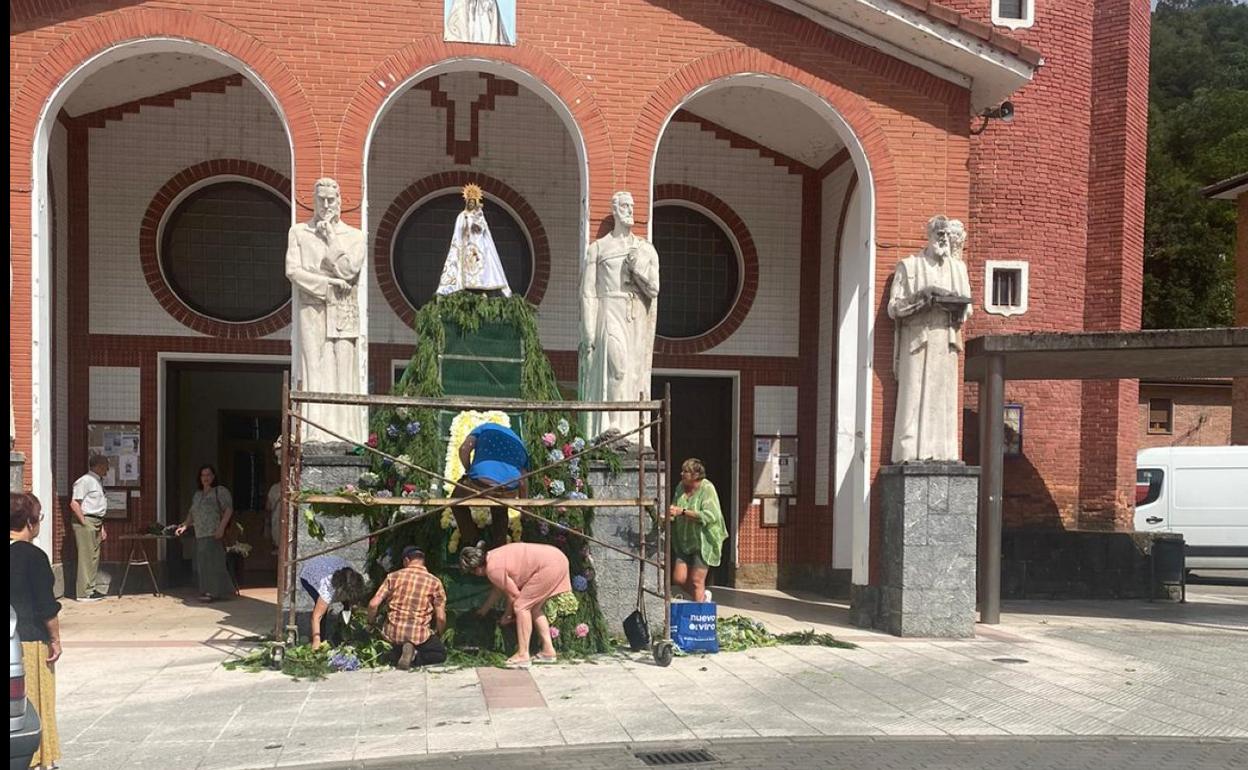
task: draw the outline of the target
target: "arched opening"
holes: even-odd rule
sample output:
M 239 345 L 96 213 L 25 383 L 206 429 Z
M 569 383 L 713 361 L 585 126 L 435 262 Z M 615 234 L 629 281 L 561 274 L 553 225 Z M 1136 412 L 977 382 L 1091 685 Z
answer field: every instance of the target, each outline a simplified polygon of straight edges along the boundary
M 294 220 L 294 151 L 287 117 L 274 91 L 247 65 L 218 48 L 184 39 L 149 37 L 115 44 L 80 62 L 54 89 L 41 110 L 32 145 L 33 419 L 31 478 L 34 492 L 61 512 L 40 535 L 55 562 L 76 561 L 66 514 L 70 484 L 86 470 L 87 453 L 101 450 L 111 458 L 109 532 L 101 560 L 105 585 L 120 578 L 111 571 L 126 555 L 117 535 L 142 532 L 153 524 L 182 520 L 193 489 L 189 481 L 198 464 L 213 464 L 232 491 L 242 530 L 237 540 L 253 546 L 247 569 L 272 573 L 264 504 L 266 488 L 278 475 L 264 437 L 233 438 L 229 427 L 246 415 L 253 427 L 269 425 L 268 413 L 278 410 L 281 374 L 288 362 L 289 293 L 282 299 L 284 231 Z M 191 569 L 178 544 L 161 546 L 161 556 L 186 578 Z M 212 363 L 183 367 L 180 362 L 209 358 Z
M 720 419 L 698 419 L 674 431 L 689 438 L 672 453 L 707 460 L 708 472 L 731 484 L 717 482 L 729 515 L 731 564 L 718 578 L 743 586 L 763 586 L 868 582 L 869 466 L 871 435 L 874 264 L 874 187 L 866 150 L 845 119 L 827 100 L 803 85 L 770 75 L 744 74 L 722 78 L 692 91 L 667 116 L 651 163 L 651 237 L 657 244 L 671 238 L 661 212 L 682 189 L 691 200 L 713 198 L 740 220 L 757 258 L 756 275 L 743 279 L 752 301 L 736 303 L 733 325 L 699 337 L 696 345 L 657 344 L 655 376 L 673 384 L 674 414 L 681 415 L 684 402 L 694 415 L 723 388 L 715 381 L 727 373 L 737 377 L 737 402 L 722 404 Z M 795 467 L 792 487 L 762 476 L 777 453 L 762 450 L 775 442 Z
M 485 189 L 484 210 L 505 267 L 513 262 L 515 277 L 526 282 L 524 261 L 529 261 L 527 286 L 511 286 L 542 306 L 539 321 L 543 344 L 549 349 L 576 349 L 576 324 L 566 322 L 580 312 L 576 303 L 579 260 L 588 239 L 588 165 L 584 138 L 568 106 L 541 80 L 514 65 L 486 59 L 468 58 L 443 61 L 410 75 L 380 106 L 365 143 L 363 227 L 370 236 L 377 286 L 370 300 L 371 379 L 375 391 L 389 390 L 396 363 L 407 359 L 412 349 L 410 322 L 412 309 L 425 298 L 409 296 L 415 282 L 405 280 L 423 265 L 442 266 L 449 244 L 449 230 L 460 207 L 453 204 L 461 186 L 472 181 Z M 417 245 L 406 241 L 412 228 L 423 223 L 425 232 L 434 232 L 436 223 L 412 220 L 436 200 L 447 210 L 433 212 L 445 218 L 446 242 L 438 243 L 426 237 Z M 575 369 L 557 372 L 561 378 L 575 383 Z

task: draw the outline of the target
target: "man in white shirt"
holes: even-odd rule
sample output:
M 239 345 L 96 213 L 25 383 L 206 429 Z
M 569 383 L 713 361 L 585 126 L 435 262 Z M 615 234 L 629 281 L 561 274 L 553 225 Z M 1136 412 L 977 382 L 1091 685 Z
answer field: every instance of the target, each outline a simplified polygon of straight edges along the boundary
M 72 526 L 78 554 L 76 576 L 76 600 L 81 601 L 97 601 L 105 596 L 97 588 L 97 582 L 101 543 L 108 538 L 103 522 L 108 507 L 102 480 L 109 470 L 109 459 L 102 455 L 92 455 L 89 460 L 90 471 L 75 481 L 72 491 L 70 506 L 74 516 Z

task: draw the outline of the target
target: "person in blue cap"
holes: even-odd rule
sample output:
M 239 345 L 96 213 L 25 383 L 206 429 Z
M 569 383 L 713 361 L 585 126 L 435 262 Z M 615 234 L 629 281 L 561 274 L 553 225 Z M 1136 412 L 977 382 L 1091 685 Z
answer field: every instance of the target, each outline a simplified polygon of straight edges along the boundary
M 527 497 L 527 479 L 522 477 L 529 468 L 529 458 L 523 440 L 510 428 L 494 423 L 485 423 L 473 430 L 459 447 L 459 457 L 466 471 L 458 483 L 455 494 L 460 496 L 501 486 L 490 494 L 495 497 Z M 461 544 L 472 545 L 479 542 L 480 532 L 467 506 L 454 506 L 453 511 L 459 530 Z M 497 547 L 506 544 L 508 524 L 508 510 L 503 507 L 492 507 L 491 512 L 490 538 L 487 548 Z

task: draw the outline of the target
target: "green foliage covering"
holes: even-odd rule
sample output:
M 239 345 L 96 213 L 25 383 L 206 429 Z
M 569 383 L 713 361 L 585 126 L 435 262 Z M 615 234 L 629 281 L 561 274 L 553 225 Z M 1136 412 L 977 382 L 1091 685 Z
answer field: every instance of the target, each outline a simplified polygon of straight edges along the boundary
M 1230 325 L 1233 315 L 1235 211 L 1233 202 L 1204 199 L 1199 188 L 1248 171 L 1248 5 L 1220 0 L 1162 0 L 1152 17 L 1149 134 L 1146 204 L 1144 302 L 1142 323 L 1145 328 L 1195 328 Z

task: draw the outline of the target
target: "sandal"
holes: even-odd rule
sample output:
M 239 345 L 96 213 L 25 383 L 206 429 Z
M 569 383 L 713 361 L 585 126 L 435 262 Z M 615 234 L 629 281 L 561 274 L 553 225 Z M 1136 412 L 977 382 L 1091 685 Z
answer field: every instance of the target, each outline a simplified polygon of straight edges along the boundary
M 526 670 L 530 668 L 532 663 L 531 659 L 527 658 L 522 660 L 510 659 L 506 660 L 506 669 L 517 669 Z
M 531 659 L 533 663 L 546 665 L 555 664 L 559 661 L 556 655 L 548 656 L 542 654 L 538 654 Z

